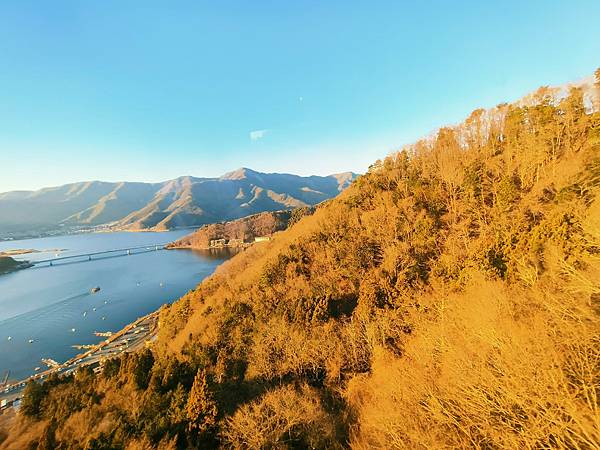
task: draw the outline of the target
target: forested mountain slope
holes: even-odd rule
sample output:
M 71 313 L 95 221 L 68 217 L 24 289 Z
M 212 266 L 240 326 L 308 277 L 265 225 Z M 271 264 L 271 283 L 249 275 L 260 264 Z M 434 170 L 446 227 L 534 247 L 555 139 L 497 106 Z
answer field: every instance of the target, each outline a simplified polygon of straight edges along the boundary
M 76 183 L 33 191 L 19 191 L 0 193 L 0 234 L 21 233 L 103 225 L 109 224 L 118 229 L 141 230 L 149 229 L 162 230 L 200 225 L 238 218 L 257 213 L 313 205 L 335 196 L 349 185 L 356 175 L 350 172 L 323 177 L 319 176 L 303 177 L 289 174 L 261 173 L 244 167 L 217 178 L 182 177 L 162 183 L 103 182 L 97 181 Z
M 252 247 L 230 260 L 192 292 L 161 312 L 159 339 L 152 350 L 108 362 L 99 376 L 83 371 L 73 377 L 29 387 L 20 418 L 0 449 L 39 440 L 41 448 L 211 448 L 488 448 L 596 448 L 600 441 L 598 399 L 600 364 L 600 112 L 589 105 L 579 88 L 559 101 L 542 89 L 530 106 L 502 105 L 490 111 L 477 110 L 460 126 L 445 129 L 377 163 L 338 197 L 325 203 L 267 244 Z M 597 103 L 600 71 L 594 93 Z
M 264 212 L 228 222 L 222 222 L 206 225 L 186 236 L 168 245 L 167 248 L 174 249 L 188 248 L 197 249 L 205 249 L 209 248 L 212 240 L 224 240 L 228 243 L 237 241 L 239 243 L 249 243 L 254 242 L 256 237 L 271 237 L 274 233 L 285 230 L 289 226 L 301 219 L 304 216 L 312 213 L 314 208 L 308 207 L 303 207 L 290 210 Z

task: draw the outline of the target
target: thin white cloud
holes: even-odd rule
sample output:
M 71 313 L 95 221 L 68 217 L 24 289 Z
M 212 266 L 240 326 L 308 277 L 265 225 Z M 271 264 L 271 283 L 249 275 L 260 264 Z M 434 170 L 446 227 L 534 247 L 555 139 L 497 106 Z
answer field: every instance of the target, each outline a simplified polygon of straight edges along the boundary
M 260 130 L 254 130 L 250 131 L 249 136 L 252 141 L 257 141 L 263 138 L 270 130 L 266 129 L 262 129 Z

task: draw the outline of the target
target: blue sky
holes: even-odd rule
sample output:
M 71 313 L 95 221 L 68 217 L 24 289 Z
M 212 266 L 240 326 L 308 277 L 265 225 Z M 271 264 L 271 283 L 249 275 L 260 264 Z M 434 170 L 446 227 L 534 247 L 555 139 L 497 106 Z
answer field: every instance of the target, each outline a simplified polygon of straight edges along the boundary
M 215 176 L 245 165 L 259 171 L 316 174 L 365 170 L 371 162 L 445 124 L 458 123 L 476 107 L 489 107 L 503 101 L 512 101 L 543 84 L 559 84 L 589 75 L 600 65 L 600 2 L 596 1 L 392 1 L 169 1 L 45 1 L 9 0 L 0 2 L 0 191 L 34 188 L 90 179 L 158 181 L 182 175 Z

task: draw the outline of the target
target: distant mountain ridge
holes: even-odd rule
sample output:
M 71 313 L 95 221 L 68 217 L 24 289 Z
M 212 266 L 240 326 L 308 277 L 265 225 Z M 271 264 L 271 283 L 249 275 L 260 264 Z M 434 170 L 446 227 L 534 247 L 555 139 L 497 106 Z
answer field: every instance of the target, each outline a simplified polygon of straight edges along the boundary
M 241 168 L 216 178 L 201 178 L 186 176 L 159 183 L 93 181 L 74 183 L 32 191 L 16 191 L 0 193 L 0 234 L 69 227 L 90 227 L 108 225 L 118 229 L 133 230 L 166 230 L 179 227 L 196 226 L 239 218 L 265 211 L 272 211 L 314 205 L 335 196 L 349 185 L 358 175 L 349 172 L 325 176 L 312 176 L 304 177 L 290 174 L 262 173 L 246 168 Z

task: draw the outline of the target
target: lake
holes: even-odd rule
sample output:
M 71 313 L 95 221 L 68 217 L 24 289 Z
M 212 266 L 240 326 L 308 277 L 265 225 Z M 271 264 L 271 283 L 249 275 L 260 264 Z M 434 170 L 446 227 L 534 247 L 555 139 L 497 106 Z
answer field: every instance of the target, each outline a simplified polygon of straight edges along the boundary
M 217 266 L 230 257 L 229 251 L 160 250 L 126 256 L 117 256 L 81 262 L 74 262 L 35 267 L 0 276 L 0 381 L 10 369 L 10 379 L 21 379 L 34 373 L 35 367 L 46 368 L 40 358 L 52 358 L 60 363 L 82 352 L 71 346 L 95 344 L 104 338 L 95 336 L 94 332 L 117 331 L 139 317 L 156 310 L 163 304 L 173 302 L 213 272 Z M 63 256 L 117 249 L 167 243 L 188 234 L 190 229 L 162 233 L 140 232 L 91 233 L 14 241 L 0 242 L 0 251 L 15 249 L 53 250 L 16 256 L 15 259 L 32 261 L 53 258 L 58 253 Z M 97 286 L 102 289 L 93 295 L 90 289 Z

